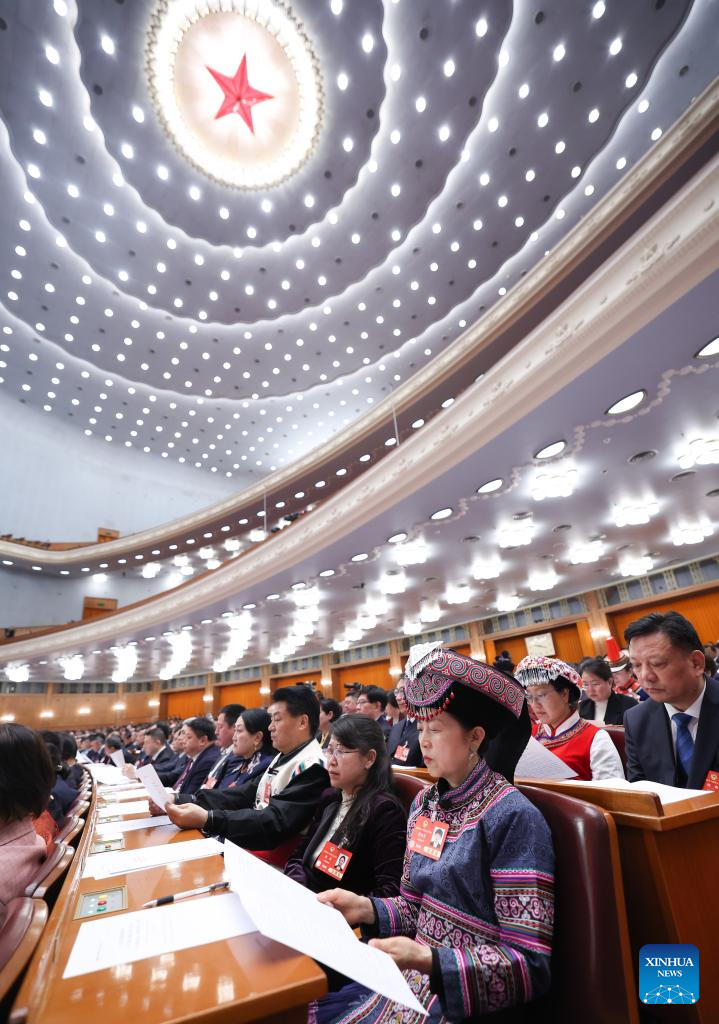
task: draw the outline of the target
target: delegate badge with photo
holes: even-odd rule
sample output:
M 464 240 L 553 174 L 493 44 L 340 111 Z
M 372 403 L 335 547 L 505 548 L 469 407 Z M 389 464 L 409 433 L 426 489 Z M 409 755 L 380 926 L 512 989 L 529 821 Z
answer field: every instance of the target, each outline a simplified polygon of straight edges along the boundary
M 409 745 L 398 745 L 395 751 L 393 756 L 395 760 L 402 762 L 406 762 L 408 758 L 409 754 Z
M 439 860 L 446 840 L 449 827 L 448 823 L 435 821 L 425 816 L 419 816 L 416 820 L 408 844 L 410 850 L 435 860 Z
M 352 853 L 347 849 L 340 847 L 329 841 L 327 841 L 322 848 L 315 862 L 315 868 L 329 875 L 338 881 L 342 879 L 352 857 Z

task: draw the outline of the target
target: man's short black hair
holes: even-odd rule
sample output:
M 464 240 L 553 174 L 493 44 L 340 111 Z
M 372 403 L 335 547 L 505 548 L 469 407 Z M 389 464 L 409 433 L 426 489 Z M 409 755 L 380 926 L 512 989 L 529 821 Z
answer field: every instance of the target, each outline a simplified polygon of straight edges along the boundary
M 380 703 L 383 712 L 385 710 L 387 702 L 387 692 L 382 688 L 376 685 L 363 686 L 360 692 L 371 704 Z
M 97 732 L 89 735 L 89 739 L 91 742 L 96 741 L 104 743 L 105 739 L 105 735 L 101 732 Z
M 246 710 L 245 706 L 238 704 L 228 704 L 219 709 L 218 715 L 224 713 L 226 725 L 230 726 L 234 726 L 242 712 Z
M 166 741 L 168 739 L 172 731 L 170 726 L 167 722 L 163 721 L 158 721 L 153 727 L 159 729 L 164 733 Z
M 105 741 L 105 746 L 110 749 L 117 750 L 122 750 L 124 745 L 120 735 L 116 733 L 117 734 L 110 734 Z
M 0 819 L 3 823 L 22 820 L 27 817 L 39 817 L 48 806 L 51 792 L 56 780 L 56 770 L 49 751 L 40 734 L 25 726 L 13 723 L 2 723 L 0 727 Z
M 164 745 L 167 739 L 164 730 L 158 727 L 145 730 L 145 738 L 149 737 L 156 742 L 162 743 Z
M 319 715 L 320 707 L 313 691 L 303 684 L 297 684 L 279 688 L 272 695 L 273 703 L 281 702 L 285 703 L 289 714 L 293 717 L 297 718 L 304 714 L 308 716 L 310 736 L 314 736 L 319 726 Z
M 76 759 L 78 750 L 75 738 L 70 733 L 60 733 L 61 743 L 60 749 L 62 761 L 66 761 L 72 759 Z
M 581 661 L 579 669 L 580 675 L 586 671 L 591 673 L 606 682 L 611 681 L 612 677 L 611 669 L 607 662 L 601 658 L 586 658 Z
M 672 646 L 686 652 L 696 651 L 703 651 L 702 645 L 695 628 L 691 622 L 678 612 L 671 610 L 665 613 L 653 612 L 630 623 L 623 634 L 627 645 L 632 639 L 659 633 L 665 634 Z
M 192 730 L 198 738 L 205 737 L 211 742 L 215 742 L 215 726 L 213 722 L 206 718 L 198 716 L 189 718 L 182 723 Z

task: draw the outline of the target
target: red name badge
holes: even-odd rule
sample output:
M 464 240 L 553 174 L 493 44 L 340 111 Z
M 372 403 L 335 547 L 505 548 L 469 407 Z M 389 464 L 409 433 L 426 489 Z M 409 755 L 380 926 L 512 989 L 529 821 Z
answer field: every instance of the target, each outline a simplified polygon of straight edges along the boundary
M 412 833 L 409 839 L 408 846 L 411 851 L 435 860 L 439 860 L 446 840 L 449 827 L 448 823 L 433 821 L 425 816 L 421 816 L 416 819 Z
M 702 789 L 705 790 L 719 792 L 719 771 L 710 771 L 707 772 Z
M 338 881 L 342 879 L 352 857 L 352 853 L 346 849 L 339 847 L 328 840 L 324 845 L 317 858 L 314 865 L 317 869 L 327 874 Z
M 408 758 L 409 754 L 409 745 L 398 745 L 394 753 L 393 757 L 397 760 L 402 762 L 406 762 Z

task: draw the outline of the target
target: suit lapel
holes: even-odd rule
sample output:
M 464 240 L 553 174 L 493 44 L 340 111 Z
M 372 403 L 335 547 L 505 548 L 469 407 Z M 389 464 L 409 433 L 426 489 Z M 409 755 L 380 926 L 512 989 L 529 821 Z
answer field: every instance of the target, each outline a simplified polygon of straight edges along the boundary
M 719 685 L 711 680 L 707 680 L 705 693 L 701 708 L 690 775 L 688 781 L 688 788 L 701 789 L 708 771 L 716 766 L 719 753 Z
M 658 763 L 658 773 L 660 777 L 654 780 L 670 786 L 677 786 L 676 768 L 670 720 L 664 705 L 658 702 L 654 702 L 650 708 L 649 721 L 647 731 L 647 747 L 653 751 Z

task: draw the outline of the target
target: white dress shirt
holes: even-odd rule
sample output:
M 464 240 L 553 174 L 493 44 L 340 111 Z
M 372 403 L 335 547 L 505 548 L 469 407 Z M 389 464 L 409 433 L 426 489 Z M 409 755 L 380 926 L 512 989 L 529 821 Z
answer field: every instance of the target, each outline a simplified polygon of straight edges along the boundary
M 608 701 L 607 699 L 602 701 L 595 701 L 595 712 L 593 720 L 596 723 L 604 723 Z
M 696 700 L 688 707 L 684 713 L 691 716 L 691 720 L 688 724 L 688 728 L 693 741 L 696 742 L 700 711 L 706 689 L 705 683 L 700 694 Z M 679 709 L 666 702 L 664 705 L 671 722 L 672 739 L 675 756 L 676 750 L 677 724 L 674 720 L 674 715 L 679 713 Z

